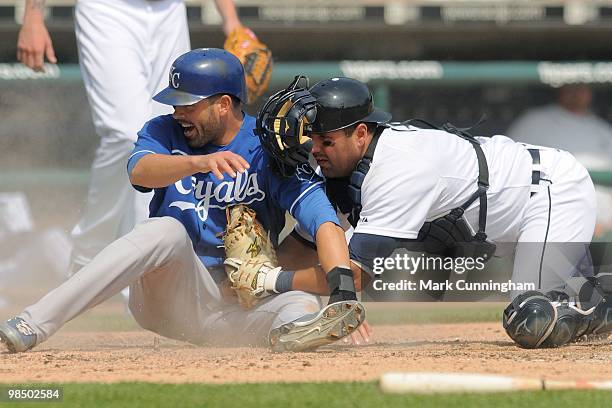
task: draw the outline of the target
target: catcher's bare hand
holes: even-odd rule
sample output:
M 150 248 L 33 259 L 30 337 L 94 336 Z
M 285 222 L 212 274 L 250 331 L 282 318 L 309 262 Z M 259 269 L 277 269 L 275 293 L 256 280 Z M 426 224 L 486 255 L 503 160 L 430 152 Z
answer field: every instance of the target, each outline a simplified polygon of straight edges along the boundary
M 223 173 L 229 174 L 232 178 L 236 178 L 237 172 L 242 173 L 250 167 L 248 162 L 241 156 L 229 151 L 222 151 L 206 155 L 198 156 L 200 172 L 211 172 L 220 180 L 224 179 Z
M 52 63 L 57 63 L 51 39 L 47 29 L 41 16 L 32 16 L 25 19 L 18 36 L 17 47 L 17 59 L 25 65 L 37 72 L 44 72 L 44 57 L 46 56 L 47 60 Z
M 368 344 L 370 343 L 372 334 L 372 330 L 367 321 L 364 321 L 358 328 L 355 332 L 351 333 L 351 335 L 346 337 L 343 339 L 344 343 L 357 345 Z

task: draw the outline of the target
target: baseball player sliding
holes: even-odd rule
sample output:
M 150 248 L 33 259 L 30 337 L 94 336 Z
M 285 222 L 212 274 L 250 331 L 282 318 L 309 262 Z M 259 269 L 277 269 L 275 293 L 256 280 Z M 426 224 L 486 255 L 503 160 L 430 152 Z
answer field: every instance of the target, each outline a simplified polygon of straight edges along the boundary
M 91 168 L 91 179 L 82 217 L 72 231 L 73 247 L 69 274 L 76 272 L 112 241 L 130 231 L 139 222 L 147 218 L 151 194 L 139 193 L 131 187 L 125 172 L 125 165 L 142 124 L 153 117 L 171 112 L 170 107 L 152 100 L 152 96 L 166 86 L 167 67 L 180 55 L 190 50 L 190 44 L 185 3 L 181 0 L 77 0 L 75 8 L 75 29 L 81 72 L 99 142 Z M 226 46 L 241 58 L 250 60 L 247 78 L 250 84 L 257 84 L 248 90 L 250 99 L 254 99 L 265 89 L 271 68 L 269 59 L 246 54 L 254 49 L 267 50 L 256 38 L 251 31 L 242 26 L 232 0 L 215 0 L 214 3 L 222 19 L 222 28 L 227 37 Z M 43 70 L 44 57 L 54 64 L 56 59 L 51 39 L 44 22 L 45 0 L 26 0 L 24 18 L 17 45 L 17 59 L 36 71 Z
M 299 87 L 299 77 L 289 88 L 270 99 L 258 117 L 258 131 L 264 147 L 274 159 L 276 171 L 285 176 L 303 173 L 308 153 L 312 153 L 327 181 L 327 193 L 340 212 L 345 213 L 354 230 L 349 245 L 353 273 L 358 277 L 363 272 L 372 275 L 374 259 L 388 257 L 399 248 L 454 257 L 482 257 L 514 255 L 513 281 L 532 285 L 538 290 L 512 294 L 513 301 L 504 311 L 503 324 L 508 334 L 518 345 L 528 348 L 560 346 L 584 335 L 606 333 L 612 330 L 612 273 L 600 273 L 593 278 L 588 248 L 595 226 L 596 201 L 593 184 L 586 169 L 570 154 L 561 150 L 517 143 L 504 136 L 477 137 L 448 125 L 443 129 L 389 123 L 390 115 L 374 108 L 371 93 L 365 84 L 349 78 L 333 78 L 317 83 L 309 89 Z M 284 117 L 284 125 L 276 126 L 279 116 Z
M 139 224 L 128 234 L 109 245 L 75 275 L 17 316 L 0 325 L 0 337 L 12 352 L 26 351 L 46 340 L 66 322 L 112 296 L 126 286 L 130 286 L 130 311 L 142 327 L 167 337 L 199 344 L 268 344 L 276 351 L 309 350 L 357 332 L 365 317 L 364 307 L 357 301 L 349 267 L 348 249 L 336 215 L 324 192 L 322 179 L 315 177 L 280 178 L 269 170 L 269 159 L 253 132 L 255 120 L 240 110 L 247 97 L 243 67 L 237 58 L 226 51 L 212 48 L 193 50 L 177 58 L 170 69 L 168 87 L 153 97 L 158 102 L 174 106 L 174 114 L 155 117 L 144 125 L 128 162 L 128 173 L 135 188 L 142 191 L 154 190 L 149 219 Z M 292 291 L 292 280 L 299 272 L 284 271 L 275 265 L 274 247 L 284 223 L 284 211 L 289 211 L 318 242 L 320 264 L 327 277 L 330 303 L 321 309 L 318 297 L 301 291 Z M 227 278 L 239 296 L 224 296 Z M 251 236 L 248 246 L 240 244 L 242 234 Z

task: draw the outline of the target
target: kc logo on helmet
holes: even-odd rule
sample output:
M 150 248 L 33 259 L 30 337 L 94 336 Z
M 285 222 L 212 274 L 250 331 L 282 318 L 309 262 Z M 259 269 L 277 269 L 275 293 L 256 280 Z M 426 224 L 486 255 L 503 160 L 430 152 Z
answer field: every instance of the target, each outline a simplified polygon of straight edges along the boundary
M 180 88 L 179 87 L 180 72 L 174 72 L 176 67 L 172 66 L 170 72 L 170 82 L 172 87 L 176 89 L 176 88 Z

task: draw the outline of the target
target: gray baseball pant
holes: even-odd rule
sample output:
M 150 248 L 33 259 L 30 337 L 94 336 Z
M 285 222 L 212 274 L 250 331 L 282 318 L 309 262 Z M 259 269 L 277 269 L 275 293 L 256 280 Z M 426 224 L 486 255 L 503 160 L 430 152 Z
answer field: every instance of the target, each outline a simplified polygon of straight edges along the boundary
M 36 303 L 26 308 L 20 315 L 37 333 L 37 343 L 44 341 L 58 330 L 67 322 L 116 294 L 126 286 L 130 286 L 130 310 L 140 326 L 164 336 L 197 344 L 236 345 L 266 345 L 269 330 L 319 310 L 321 306 L 319 297 L 300 291 L 293 291 L 266 298 L 250 310 L 246 311 L 240 307 L 234 299 L 224 300 L 217 285 L 194 251 L 191 241 L 183 225 L 176 219 L 169 217 L 147 219 L 138 225 L 129 233 L 106 247 L 94 259 L 61 285 L 53 290 Z

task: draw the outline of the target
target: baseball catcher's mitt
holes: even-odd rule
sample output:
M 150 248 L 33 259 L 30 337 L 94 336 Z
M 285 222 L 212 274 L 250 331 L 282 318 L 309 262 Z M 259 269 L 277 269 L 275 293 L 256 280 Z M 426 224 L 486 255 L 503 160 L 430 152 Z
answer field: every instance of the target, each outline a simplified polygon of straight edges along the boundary
M 248 28 L 241 26 L 230 33 L 224 44 L 224 49 L 238 57 L 244 68 L 249 104 L 253 103 L 267 88 L 272 72 L 272 53 L 266 45 L 259 41 L 253 32 Z
M 256 219 L 255 211 L 242 204 L 227 208 L 227 227 L 223 239 L 226 253 L 225 270 L 231 284 L 232 289 L 236 291 L 239 302 L 245 309 L 249 309 L 260 299 L 275 293 L 274 286 L 277 276 L 282 268 L 276 266 L 277 260 L 274 248 L 268 236 L 261 225 Z

